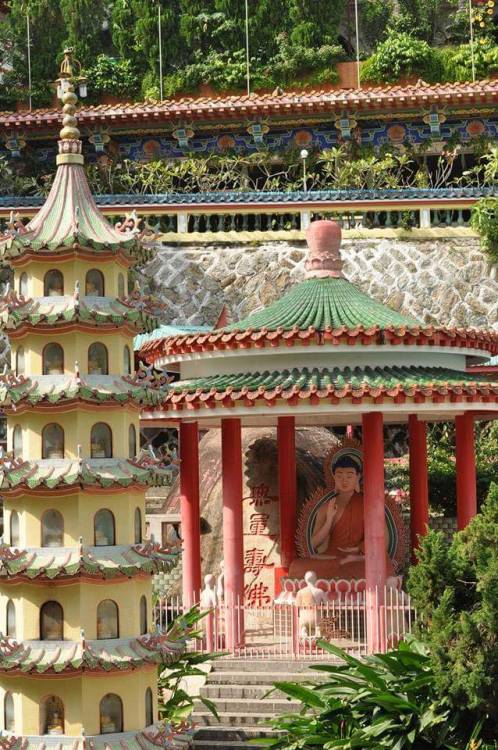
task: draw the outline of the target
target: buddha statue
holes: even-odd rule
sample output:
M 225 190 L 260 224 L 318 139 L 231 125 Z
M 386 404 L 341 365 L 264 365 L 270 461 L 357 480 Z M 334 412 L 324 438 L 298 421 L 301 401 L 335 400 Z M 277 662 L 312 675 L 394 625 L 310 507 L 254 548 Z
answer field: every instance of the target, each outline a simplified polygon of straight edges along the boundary
M 320 578 L 331 579 L 361 579 L 365 577 L 364 530 L 364 500 L 361 488 L 362 470 L 361 450 L 352 446 L 347 446 L 333 452 L 326 460 L 330 463 L 325 472 L 328 476 L 329 486 L 316 492 L 301 511 L 300 532 L 304 538 L 298 541 L 298 547 L 303 553 L 303 557 L 292 562 L 289 571 L 290 578 L 302 578 L 307 570 L 313 570 Z M 393 575 L 393 567 L 386 548 L 387 575 Z M 388 537 L 386 533 L 386 546 Z

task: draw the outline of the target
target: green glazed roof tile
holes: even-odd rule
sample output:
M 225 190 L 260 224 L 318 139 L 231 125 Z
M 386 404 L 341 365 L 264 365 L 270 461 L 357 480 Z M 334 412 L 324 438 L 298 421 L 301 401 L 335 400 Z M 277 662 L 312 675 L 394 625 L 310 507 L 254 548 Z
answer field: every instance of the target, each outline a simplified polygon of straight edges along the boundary
M 23 641 L 21 644 L 10 638 L 0 637 L 0 671 L 11 671 L 34 674 L 61 673 L 79 671 L 128 671 L 149 664 L 160 664 L 169 665 L 178 659 L 185 649 L 186 637 L 170 641 L 167 635 L 148 634 L 137 638 L 110 638 L 98 640 L 62 641 Z
M 304 393 L 314 390 L 325 391 L 332 389 L 340 391 L 345 388 L 352 389 L 402 389 L 421 388 L 432 389 L 475 384 L 498 388 L 498 384 L 494 383 L 486 376 L 438 367 L 393 366 L 379 367 L 367 367 L 349 368 L 298 368 L 259 372 L 215 375 L 172 383 L 166 399 L 174 401 L 179 395 L 202 393 L 224 394 L 228 391 L 233 394 L 243 391 L 249 393 L 271 391 L 277 389 L 281 392 L 294 391 Z
M 375 301 L 359 290 L 344 278 L 333 278 L 329 277 L 308 279 L 296 285 L 273 304 L 223 328 L 224 331 L 244 331 L 249 329 L 288 330 L 296 329 L 305 330 L 312 327 L 316 330 L 334 329 L 344 327 L 351 329 L 358 326 L 371 327 L 408 326 L 421 325 L 416 319 L 401 314 Z
M 78 576 L 87 576 L 106 579 L 111 579 L 123 575 L 131 577 L 141 574 L 167 573 L 177 564 L 179 554 L 178 550 L 170 550 L 152 542 L 130 546 L 122 545 L 113 546 L 66 548 L 41 548 L 15 549 L 4 545 L 0 545 L 0 578 L 20 576 L 29 579 L 45 578 L 50 580 Z
M 62 323 L 73 322 L 79 322 L 96 326 L 109 324 L 117 326 L 128 324 L 132 325 L 139 331 L 150 331 L 155 328 L 156 320 L 140 307 L 126 301 L 107 297 L 84 296 L 80 297 L 74 295 L 43 297 L 23 300 L 12 295 L 11 299 L 5 302 L 0 310 L 0 326 L 6 330 L 16 329 L 25 325 L 35 325 L 55 326 Z
M 84 401 L 103 404 L 111 402 L 125 403 L 131 402 L 142 405 L 159 405 L 165 394 L 164 378 L 142 377 L 138 373 L 134 376 L 92 375 L 76 375 L 45 375 L 28 378 L 11 374 L 0 376 L 0 403 L 5 407 L 21 405 L 35 406 L 42 403 L 55 404 L 78 399 Z
M 148 486 L 167 484 L 171 481 L 172 467 L 164 468 L 159 462 L 145 456 L 136 460 L 115 458 L 101 459 L 44 459 L 25 461 L 6 455 L 0 458 L 0 489 L 6 491 L 25 486 L 29 489 L 41 487 L 53 488 L 75 486 L 127 487 L 133 484 Z

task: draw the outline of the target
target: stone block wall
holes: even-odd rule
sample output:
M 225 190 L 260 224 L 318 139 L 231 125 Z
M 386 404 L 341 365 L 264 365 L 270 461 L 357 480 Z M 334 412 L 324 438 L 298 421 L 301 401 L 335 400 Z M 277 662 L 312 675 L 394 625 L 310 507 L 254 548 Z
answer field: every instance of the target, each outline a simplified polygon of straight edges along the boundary
M 468 237 L 425 240 L 374 239 L 343 240 L 342 249 L 345 276 L 373 298 L 424 322 L 459 326 L 498 327 L 498 290 L 497 269 L 488 262 L 481 250 L 478 238 Z M 305 242 L 283 242 L 269 241 L 256 243 L 159 245 L 154 259 L 143 269 L 145 285 L 164 300 L 166 307 L 164 322 L 180 324 L 214 324 L 223 306 L 227 306 L 232 320 L 236 320 L 256 309 L 269 304 L 293 283 L 304 278 Z

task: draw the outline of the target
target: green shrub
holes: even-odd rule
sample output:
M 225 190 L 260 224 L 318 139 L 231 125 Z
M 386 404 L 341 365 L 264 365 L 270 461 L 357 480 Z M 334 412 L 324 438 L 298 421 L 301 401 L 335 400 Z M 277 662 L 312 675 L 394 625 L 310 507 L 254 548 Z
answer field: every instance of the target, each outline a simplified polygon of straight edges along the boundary
M 498 264 L 498 198 L 491 197 L 479 200 L 474 206 L 472 210 L 471 221 L 471 226 L 479 233 L 483 247 L 492 261 Z
M 419 615 L 418 629 L 429 646 L 437 691 L 448 698 L 454 708 L 467 715 L 469 728 L 478 718 L 484 721 L 484 736 L 490 740 L 498 740 L 498 693 L 496 686 L 498 665 L 498 485 L 493 484 L 479 514 L 472 521 L 465 530 L 455 535 L 451 543 L 447 543 L 441 533 L 431 532 L 423 539 L 419 553 L 419 564 L 410 571 L 408 586 Z
M 470 44 L 464 44 L 457 47 L 444 48 L 437 51 L 441 64 L 443 80 L 453 82 L 464 82 L 472 80 L 472 57 Z M 476 79 L 484 79 L 498 72 L 498 46 L 491 37 L 481 37 L 474 42 L 474 59 Z
M 97 96 L 104 94 L 109 94 L 119 96 L 133 97 L 138 92 L 139 84 L 138 78 L 129 59 L 121 59 L 103 54 L 100 54 L 97 58 L 95 64 L 86 72 L 90 83 L 89 90 L 91 95 Z
M 361 74 L 362 80 L 374 82 L 396 82 L 402 75 L 418 75 L 428 82 L 438 80 L 442 71 L 439 59 L 427 42 L 415 38 L 406 32 L 391 32 L 384 42 L 379 45 L 376 52 L 362 65 Z
M 427 647 L 411 638 L 389 653 L 364 657 L 359 660 L 329 643 L 320 642 L 322 648 L 341 660 L 339 664 L 324 663 L 311 667 L 321 672 L 325 679 L 320 683 L 278 682 L 274 685 L 288 697 L 301 702 L 302 711 L 285 715 L 272 721 L 272 725 L 284 733 L 277 739 L 262 741 L 267 746 L 287 750 L 317 750 L 322 747 L 331 750 L 358 750 L 366 748 L 373 750 L 429 750 L 480 747 L 478 739 L 479 727 L 471 728 L 465 726 L 459 708 L 449 706 L 449 701 L 437 692 L 436 676 Z

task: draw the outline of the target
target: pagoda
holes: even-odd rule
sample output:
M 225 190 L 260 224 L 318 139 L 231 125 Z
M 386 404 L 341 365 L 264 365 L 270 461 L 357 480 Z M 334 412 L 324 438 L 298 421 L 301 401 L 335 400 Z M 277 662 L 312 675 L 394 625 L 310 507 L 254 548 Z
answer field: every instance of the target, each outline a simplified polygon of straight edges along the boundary
M 56 746 L 60 748 L 145 748 L 168 745 L 172 734 L 157 719 L 157 665 L 172 659 L 181 645 L 154 632 L 151 575 L 171 568 L 176 558 L 160 545 L 144 540 L 145 487 L 162 482 L 165 472 L 151 456 L 137 454 L 140 405 L 157 403 L 161 385 L 145 371 L 134 372 L 132 352 L 135 334 L 154 325 L 137 293 L 127 297 L 127 271 L 148 252 L 135 231 L 114 229 L 100 214 L 87 185 L 76 115 L 77 99 L 66 59 L 65 75 L 61 72 L 63 112 L 56 177 L 44 207 L 26 227 L 14 221 L 8 234 L 0 238 L 1 261 L 12 264 L 14 285 L 0 305 L 0 323 L 10 337 L 13 372 L 4 374 L 0 383 L 0 402 L 8 417 L 8 453 L 0 458 L 0 488 L 4 501 L 4 540 L 0 548 L 0 694 L 3 746 L 13 748 Z

